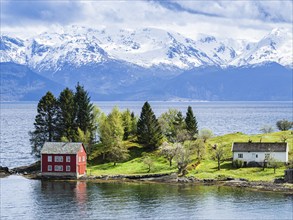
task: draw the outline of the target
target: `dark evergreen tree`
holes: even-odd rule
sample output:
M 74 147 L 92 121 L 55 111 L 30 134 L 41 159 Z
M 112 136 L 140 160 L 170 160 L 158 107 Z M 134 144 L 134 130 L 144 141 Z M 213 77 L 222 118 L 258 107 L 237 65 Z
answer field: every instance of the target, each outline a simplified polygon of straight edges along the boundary
M 75 123 L 76 131 L 78 127 L 79 128 L 86 134 L 87 133 L 91 133 L 91 137 L 93 138 L 94 122 L 93 108 L 93 104 L 90 102 L 90 98 L 87 91 L 86 92 L 83 86 L 82 86 L 78 83 L 76 87 L 76 92 L 74 96 L 75 108 Z
M 128 108 L 127 110 L 122 113 L 122 118 L 124 130 L 124 135 L 123 140 L 127 140 L 129 137 L 131 133 L 132 127 L 132 121 L 131 114 Z
M 136 116 L 135 115 L 133 111 L 131 114 L 131 135 L 136 135 L 137 133 L 137 127 L 138 117 Z
M 148 102 L 145 102 L 142 108 L 142 111 L 139 119 L 137 125 L 137 133 L 138 141 L 143 144 L 152 149 L 159 146 L 160 142 L 162 139 L 162 132 L 157 119 Z
M 186 126 L 187 131 L 188 131 L 191 138 L 191 139 L 195 137 L 193 136 L 198 133 L 198 127 L 196 118 L 193 113 L 192 107 L 190 106 L 188 106 L 188 107 L 185 120 Z
M 58 100 L 58 129 L 57 127 L 58 133 L 58 137 L 61 141 L 61 138 L 65 138 L 69 141 L 71 141 L 75 140 L 77 135 L 77 131 L 74 124 L 75 122 L 75 106 L 74 95 L 73 91 L 68 88 L 65 88 L 60 94 Z
M 29 132 L 31 145 L 32 145 L 32 154 L 36 156 L 36 157 L 40 157 L 40 152 L 43 145 L 46 141 L 56 141 L 57 139 L 56 125 L 57 123 L 57 101 L 53 94 L 51 92 L 47 92 L 46 95 L 41 98 L 38 104 L 37 109 L 37 115 L 36 115 L 34 124 L 35 130 L 31 132 Z

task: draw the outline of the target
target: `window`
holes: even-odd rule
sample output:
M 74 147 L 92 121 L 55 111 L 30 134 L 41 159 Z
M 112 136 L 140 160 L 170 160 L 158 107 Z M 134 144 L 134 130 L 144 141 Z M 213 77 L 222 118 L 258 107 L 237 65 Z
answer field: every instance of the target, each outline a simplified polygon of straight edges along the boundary
M 70 162 L 70 156 L 66 156 L 66 162 Z
M 47 169 L 48 171 L 52 171 L 52 165 L 48 165 Z
M 63 156 L 55 156 L 54 160 L 56 161 L 54 162 L 63 162 Z
M 256 154 L 256 158 L 258 158 L 258 154 Z
M 84 163 L 85 159 L 85 156 L 82 156 L 82 160 Z
M 63 171 L 63 166 L 61 165 L 55 165 L 54 167 L 54 171 Z
M 69 168 L 71 167 L 67 165 L 66 167 L 66 171 L 69 172 L 71 168 Z
M 52 162 L 52 156 L 50 156 L 52 155 L 48 156 L 48 162 Z
M 81 162 L 81 157 L 79 155 L 79 162 Z
M 243 158 L 243 154 L 238 154 L 238 158 Z

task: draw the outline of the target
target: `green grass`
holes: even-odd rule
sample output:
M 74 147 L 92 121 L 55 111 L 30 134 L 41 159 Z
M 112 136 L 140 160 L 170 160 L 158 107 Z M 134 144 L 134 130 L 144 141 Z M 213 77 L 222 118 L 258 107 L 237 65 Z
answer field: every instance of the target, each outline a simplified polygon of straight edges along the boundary
M 212 150 L 212 146 L 216 144 L 224 147 L 227 159 L 232 158 L 231 146 L 233 142 L 246 142 L 250 139 L 254 142 L 260 142 L 260 138 L 262 142 L 280 142 L 281 136 L 288 136 L 287 142 L 289 143 L 289 160 L 293 160 L 293 154 L 291 149 L 293 149 L 293 136 L 292 131 L 286 131 L 284 132 L 277 132 L 268 134 L 248 135 L 241 133 L 234 133 L 215 137 L 207 141 L 206 146 L 206 153 L 200 164 L 195 168 L 190 166 L 196 162 L 196 156 L 192 155 L 192 161 L 188 168 L 189 176 L 193 176 L 200 179 L 219 179 L 228 177 L 237 178 L 243 178 L 252 181 L 272 181 L 276 178 L 279 178 L 284 176 L 285 167 L 277 168 L 275 175 L 273 168 L 266 168 L 263 172 L 263 168 L 244 168 L 236 169 L 232 167 L 232 161 L 226 161 L 221 164 L 221 170 L 217 171 L 217 162 L 211 159 Z M 125 143 L 130 152 L 130 156 L 129 160 L 123 163 L 117 163 L 115 167 L 112 163 L 105 163 L 101 164 L 99 159 L 96 158 L 99 154 L 98 150 L 95 151 L 88 166 L 88 174 L 95 175 L 106 175 L 125 174 L 129 175 L 134 174 L 147 174 L 148 168 L 143 162 L 142 155 L 144 148 L 136 143 L 129 141 Z M 154 162 L 152 167 L 150 173 L 167 173 L 176 172 L 177 170 L 175 162 L 173 162 L 173 166 L 170 168 L 167 160 L 161 156 L 157 151 L 145 153 L 150 156 Z
M 139 158 L 135 158 L 123 163 L 118 163 L 114 166 L 114 162 L 89 166 L 87 170 L 88 170 L 88 174 L 95 175 L 106 175 L 125 174 L 129 175 L 130 174 L 148 174 L 148 166 L 143 163 L 143 158 L 141 157 L 137 157 Z M 162 157 L 158 156 L 158 155 L 157 151 L 153 153 L 148 153 L 147 155 L 151 157 L 154 163 L 153 164 L 149 173 L 166 173 L 175 172 L 177 171 L 175 166 L 169 167 L 167 160 Z
M 274 174 L 274 172 L 273 168 L 265 168 L 265 170 L 263 170 L 263 168 L 256 167 L 238 168 L 240 169 L 233 168 L 231 163 L 230 161 L 226 161 L 222 163 L 221 164 L 221 168 L 219 171 L 217 168 L 217 163 L 216 161 L 208 160 L 203 160 L 196 168 L 196 169 L 191 170 L 188 175 L 193 176 L 199 179 L 223 179 L 228 177 L 237 178 L 242 178 L 246 179 L 250 181 L 272 181 L 276 178 L 279 178 L 284 176 L 284 171 L 285 167 L 281 167 L 277 169 L 276 170 L 276 174 Z

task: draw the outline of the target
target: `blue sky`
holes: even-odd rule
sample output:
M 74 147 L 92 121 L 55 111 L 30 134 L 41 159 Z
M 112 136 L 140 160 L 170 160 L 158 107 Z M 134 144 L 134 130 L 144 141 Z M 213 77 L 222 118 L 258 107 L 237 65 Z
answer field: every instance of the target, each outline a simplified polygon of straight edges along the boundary
M 132 0 L 124 1 L 115 1 L 59 0 L 50 1 L 34 0 L 29 1 L 17 0 L 1 0 L 1 32 L 15 33 L 24 36 L 28 36 L 63 26 L 71 25 L 75 24 L 95 28 L 101 28 L 114 27 L 131 29 L 149 27 L 155 27 L 178 32 L 188 37 L 195 38 L 198 34 L 203 33 L 222 37 L 241 38 L 251 40 L 257 40 L 274 28 L 279 27 L 284 27 L 292 30 L 292 13 L 293 9 L 292 1 L 274 1 L 270 0 L 256 1 L 242 0 L 226 1 L 213 1 L 215 0 L 201 1 L 196 0 L 190 1 L 186 0 L 176 1 L 162 1 L 156 0 L 136 1 Z

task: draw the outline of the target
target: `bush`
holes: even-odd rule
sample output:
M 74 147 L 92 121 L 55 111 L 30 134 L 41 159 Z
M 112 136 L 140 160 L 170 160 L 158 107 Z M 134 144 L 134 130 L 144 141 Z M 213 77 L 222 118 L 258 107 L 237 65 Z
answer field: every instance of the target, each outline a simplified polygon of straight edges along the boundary
M 242 160 L 237 159 L 233 161 L 233 167 L 238 168 L 236 169 L 243 167 L 243 163 L 244 164 Z
M 276 124 L 277 128 L 281 131 L 285 131 L 291 129 L 293 126 L 293 122 L 291 122 L 287 120 L 280 120 L 279 122 L 278 120 Z

